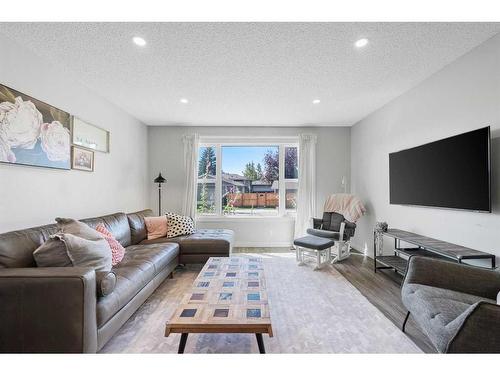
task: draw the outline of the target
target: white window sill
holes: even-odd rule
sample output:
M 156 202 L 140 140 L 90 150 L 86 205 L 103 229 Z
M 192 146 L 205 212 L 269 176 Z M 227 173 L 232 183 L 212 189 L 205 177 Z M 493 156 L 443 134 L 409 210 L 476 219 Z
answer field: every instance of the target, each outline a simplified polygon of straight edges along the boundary
M 215 221 L 222 222 L 241 221 L 239 220 L 246 221 L 258 221 L 256 220 L 263 221 L 295 221 L 295 215 L 275 216 L 249 216 L 251 215 L 246 216 L 242 215 L 238 216 L 226 216 L 206 215 L 201 216 L 197 216 L 195 222 L 208 222 Z

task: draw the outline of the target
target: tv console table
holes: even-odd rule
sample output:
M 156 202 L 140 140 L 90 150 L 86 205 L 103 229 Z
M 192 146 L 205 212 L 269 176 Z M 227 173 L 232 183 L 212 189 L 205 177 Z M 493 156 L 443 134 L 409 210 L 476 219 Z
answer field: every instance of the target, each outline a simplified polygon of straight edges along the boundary
M 440 258 L 460 263 L 464 260 L 479 259 L 489 259 L 491 263 L 491 268 L 495 268 L 495 255 L 446 242 L 405 231 L 397 229 L 389 229 L 385 232 L 380 232 L 384 236 L 394 238 L 394 255 L 389 256 L 377 255 L 378 250 L 376 240 L 378 232 L 374 232 L 374 270 L 376 273 L 378 269 L 392 269 L 400 274 L 405 276 L 408 260 L 400 255 L 403 255 L 409 258 L 414 255 Z M 401 247 L 401 241 L 415 245 L 415 247 L 405 248 Z

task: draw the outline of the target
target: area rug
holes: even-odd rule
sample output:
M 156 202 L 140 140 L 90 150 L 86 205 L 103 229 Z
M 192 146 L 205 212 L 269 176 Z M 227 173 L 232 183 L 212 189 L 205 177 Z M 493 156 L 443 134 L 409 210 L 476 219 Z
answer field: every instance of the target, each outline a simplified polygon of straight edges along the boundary
M 293 253 L 264 253 L 251 255 L 262 257 L 265 266 L 268 292 L 274 335 L 273 339 L 264 334 L 264 341 L 267 353 L 421 353 L 420 349 L 337 271 L 330 266 L 316 272 L 310 265 L 298 266 Z M 184 293 L 188 292 L 200 268 L 187 267 L 175 273 L 173 279 L 167 279 L 117 333 L 100 352 L 103 353 L 176 353 L 180 338 L 180 334 L 173 334 L 169 337 L 164 337 L 165 323 L 178 305 Z M 259 353 L 255 336 L 250 334 L 190 334 L 188 338 L 185 353 Z

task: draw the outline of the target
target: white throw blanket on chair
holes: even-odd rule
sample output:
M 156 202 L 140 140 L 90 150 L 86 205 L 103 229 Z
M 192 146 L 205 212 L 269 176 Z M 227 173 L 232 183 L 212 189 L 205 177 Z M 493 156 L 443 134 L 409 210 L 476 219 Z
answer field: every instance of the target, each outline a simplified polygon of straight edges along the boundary
M 351 194 L 331 194 L 327 199 L 324 206 L 324 212 L 333 212 L 341 214 L 349 221 L 355 223 L 366 211 L 364 206 L 360 199 L 355 196 Z

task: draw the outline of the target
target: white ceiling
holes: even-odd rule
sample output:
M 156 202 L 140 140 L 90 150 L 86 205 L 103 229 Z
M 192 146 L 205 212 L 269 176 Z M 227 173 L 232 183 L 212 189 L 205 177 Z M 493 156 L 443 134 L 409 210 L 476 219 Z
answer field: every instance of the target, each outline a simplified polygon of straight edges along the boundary
M 83 83 L 146 124 L 151 125 L 189 125 L 296 126 L 300 125 L 341 126 L 353 124 L 500 31 L 500 23 L 35 23 L 2 23 L 0 31 L 41 56 L 75 73 Z M 371 42 L 365 49 L 357 49 L 352 45 L 359 37 L 367 37 Z M 136 47 L 131 40 L 133 36 L 141 36 L 148 42 L 145 48 Z M 321 99 L 320 105 L 312 105 L 312 99 Z M 190 100 L 187 105 L 179 102 L 181 97 Z

